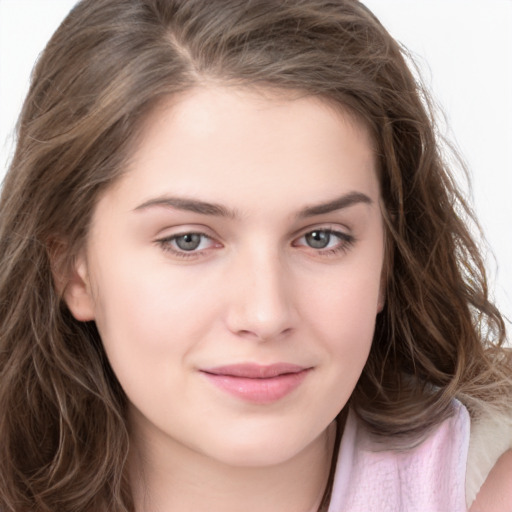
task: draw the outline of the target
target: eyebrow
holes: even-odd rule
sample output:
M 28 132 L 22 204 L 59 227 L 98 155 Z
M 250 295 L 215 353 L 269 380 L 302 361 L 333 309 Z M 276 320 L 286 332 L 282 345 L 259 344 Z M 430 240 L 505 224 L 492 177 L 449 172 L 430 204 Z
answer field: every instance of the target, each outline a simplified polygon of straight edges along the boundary
M 193 199 L 166 196 L 149 200 L 136 207 L 134 211 L 142 210 L 153 207 L 164 207 L 187 211 L 205 215 L 233 218 L 237 216 L 236 212 L 221 205 Z
M 371 205 L 373 202 L 369 196 L 360 192 L 350 192 L 328 202 L 306 207 L 298 213 L 298 218 L 305 218 L 324 214 L 350 207 L 357 204 L 364 204 Z
M 133 210 L 138 211 L 154 207 L 163 207 L 192 212 L 197 214 L 230 218 L 238 218 L 237 212 L 222 205 L 189 198 L 162 196 L 146 201 Z M 297 213 L 297 218 L 306 218 L 324 214 L 350 207 L 360 203 L 371 205 L 373 202 L 371 198 L 365 194 L 360 192 L 350 192 L 328 202 L 305 207 Z

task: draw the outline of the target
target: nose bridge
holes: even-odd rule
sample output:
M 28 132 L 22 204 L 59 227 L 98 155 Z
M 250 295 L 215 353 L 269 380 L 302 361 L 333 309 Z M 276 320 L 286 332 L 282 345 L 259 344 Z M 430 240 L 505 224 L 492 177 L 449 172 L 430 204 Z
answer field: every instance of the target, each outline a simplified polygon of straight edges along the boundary
M 228 322 L 230 330 L 238 334 L 260 340 L 266 340 L 280 336 L 292 330 L 294 326 L 292 283 L 290 281 L 290 273 L 275 244 L 261 243 L 254 247 L 249 247 L 238 254 L 234 263 L 234 272 L 231 288 Z

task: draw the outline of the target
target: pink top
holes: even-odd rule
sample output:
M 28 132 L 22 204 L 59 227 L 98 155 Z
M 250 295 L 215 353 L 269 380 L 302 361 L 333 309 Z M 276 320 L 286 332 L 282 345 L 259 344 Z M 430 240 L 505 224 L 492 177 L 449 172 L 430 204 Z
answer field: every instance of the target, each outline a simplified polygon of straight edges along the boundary
M 468 412 L 462 404 L 454 400 L 454 415 L 441 423 L 427 439 L 416 447 L 403 452 L 389 451 L 371 451 L 372 442 L 353 412 L 349 413 L 342 439 L 336 469 L 331 500 L 328 512 L 466 512 L 465 489 L 466 464 L 469 442 L 470 421 Z

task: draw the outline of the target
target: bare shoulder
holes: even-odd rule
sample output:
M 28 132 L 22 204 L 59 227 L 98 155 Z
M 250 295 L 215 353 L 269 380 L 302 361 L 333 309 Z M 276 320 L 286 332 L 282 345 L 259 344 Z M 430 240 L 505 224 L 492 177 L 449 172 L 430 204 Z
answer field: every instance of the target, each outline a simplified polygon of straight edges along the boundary
M 471 507 L 469 512 L 512 512 L 512 449 L 509 449 L 500 457 L 487 477 Z

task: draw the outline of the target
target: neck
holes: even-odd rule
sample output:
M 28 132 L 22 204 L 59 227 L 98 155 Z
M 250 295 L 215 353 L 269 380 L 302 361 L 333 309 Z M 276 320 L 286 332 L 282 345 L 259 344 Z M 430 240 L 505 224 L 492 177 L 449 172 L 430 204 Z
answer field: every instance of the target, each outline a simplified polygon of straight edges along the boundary
M 176 443 L 172 443 L 168 450 L 163 450 L 161 445 L 151 447 L 136 441 L 131 459 L 132 485 L 136 512 L 181 512 L 191 510 L 198 512 L 278 512 L 316 512 L 319 508 L 324 493 L 330 470 L 337 426 L 333 422 L 320 437 L 291 459 L 269 467 L 246 467 L 232 466 L 213 460 Z

